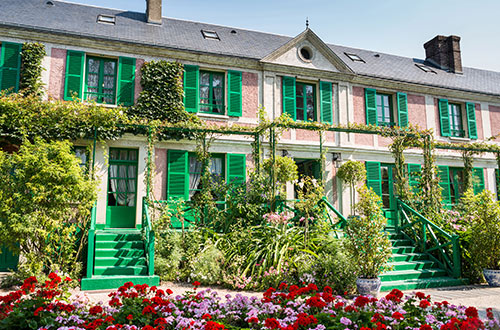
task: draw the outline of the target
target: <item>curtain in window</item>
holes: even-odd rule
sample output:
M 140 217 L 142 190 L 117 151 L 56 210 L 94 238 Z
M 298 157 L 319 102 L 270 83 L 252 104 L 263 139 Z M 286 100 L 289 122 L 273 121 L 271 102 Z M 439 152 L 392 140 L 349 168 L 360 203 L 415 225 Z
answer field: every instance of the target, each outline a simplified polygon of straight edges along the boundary
M 190 199 L 195 193 L 198 188 L 200 182 L 201 176 L 202 164 L 194 157 L 190 157 L 189 160 L 189 175 L 190 179 L 189 194 Z
M 136 177 L 136 166 L 128 166 L 128 170 L 127 191 L 128 191 L 127 198 L 127 206 L 135 206 Z

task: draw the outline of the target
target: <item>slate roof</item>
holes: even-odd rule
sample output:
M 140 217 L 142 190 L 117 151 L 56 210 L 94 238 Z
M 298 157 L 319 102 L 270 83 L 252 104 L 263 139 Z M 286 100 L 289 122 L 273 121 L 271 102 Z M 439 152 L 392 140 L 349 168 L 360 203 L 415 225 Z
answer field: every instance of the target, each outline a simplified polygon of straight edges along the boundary
M 54 0 L 50 0 L 54 5 L 48 5 L 46 0 L 16 0 L 12 1 L 2 0 L 0 4 L 0 26 L 21 28 L 79 36 L 85 36 L 108 40 L 114 40 L 203 53 L 218 54 L 260 60 L 292 39 L 292 37 L 203 23 L 168 18 L 164 18 L 161 26 L 147 24 L 145 14 L 141 13 L 77 4 Z M 463 74 L 455 74 L 433 67 L 434 73 L 427 73 L 418 68 L 414 63 L 424 63 L 424 60 L 404 57 L 335 45 L 328 45 L 356 74 L 418 84 L 496 95 L 500 95 L 500 72 L 489 71 L 463 67 Z M 97 18 L 100 14 L 116 16 L 116 25 L 97 23 Z M 205 40 L 201 33 L 202 29 L 216 31 L 221 40 Z M 355 53 L 366 62 L 353 62 L 344 53 Z

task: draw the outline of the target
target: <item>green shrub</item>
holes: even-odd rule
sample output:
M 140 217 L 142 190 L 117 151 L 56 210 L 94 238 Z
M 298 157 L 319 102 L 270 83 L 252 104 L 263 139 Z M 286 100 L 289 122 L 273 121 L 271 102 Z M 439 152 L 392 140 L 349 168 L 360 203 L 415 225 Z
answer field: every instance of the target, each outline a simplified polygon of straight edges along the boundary
M 80 275 L 83 246 L 85 242 L 79 238 L 85 238 L 91 208 L 96 199 L 96 181 L 90 179 L 80 166 L 80 161 L 73 155 L 70 142 L 46 142 L 37 138 L 33 144 L 25 140 L 17 153 L 9 154 L 0 151 L 0 241 L 15 251 L 19 249 L 25 260 L 18 266 L 21 277 L 59 270 L 76 277 Z
M 474 196 L 472 189 L 470 189 L 464 194 L 463 201 L 464 209 L 468 210 L 468 214 L 471 216 L 470 228 L 467 233 L 468 249 L 473 258 L 471 260 L 474 267 L 479 271 L 483 269 L 500 269 L 500 206 L 491 192 L 486 190 Z
M 45 50 L 45 46 L 41 43 L 24 43 L 22 47 L 21 58 L 20 83 L 19 88 L 24 95 L 36 96 L 40 97 L 43 93 L 43 84 L 41 80 L 41 76 L 44 69 L 42 65 L 43 58 L 47 55 Z
M 358 202 L 355 207 L 360 216 L 354 216 L 349 218 L 348 223 L 345 229 L 347 236 L 347 242 L 346 246 L 354 258 L 359 268 L 359 276 L 365 278 L 375 278 L 387 268 L 387 263 L 391 255 L 391 245 L 386 234 L 383 231 L 386 225 L 387 220 L 382 214 L 380 197 L 376 193 L 364 186 L 358 190 L 360 197 Z

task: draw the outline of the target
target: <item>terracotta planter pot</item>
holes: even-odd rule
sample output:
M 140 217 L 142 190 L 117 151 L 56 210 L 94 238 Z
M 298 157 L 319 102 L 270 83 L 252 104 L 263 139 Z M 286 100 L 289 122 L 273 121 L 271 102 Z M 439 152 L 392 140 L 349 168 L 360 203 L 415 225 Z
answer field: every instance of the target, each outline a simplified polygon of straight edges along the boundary
M 379 277 L 371 279 L 363 278 L 357 278 L 356 282 L 357 288 L 358 293 L 362 295 L 370 295 L 375 297 L 379 294 L 381 286 L 381 282 Z
M 500 270 L 484 269 L 483 272 L 483 274 L 489 286 L 496 287 L 500 287 Z

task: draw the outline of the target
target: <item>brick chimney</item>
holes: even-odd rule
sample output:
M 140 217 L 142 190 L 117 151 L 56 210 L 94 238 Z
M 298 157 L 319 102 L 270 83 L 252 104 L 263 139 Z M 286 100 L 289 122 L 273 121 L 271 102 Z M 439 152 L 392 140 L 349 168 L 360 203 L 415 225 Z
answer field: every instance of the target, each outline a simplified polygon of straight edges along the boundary
M 162 0 L 146 0 L 146 10 L 147 22 L 149 23 L 162 25 Z
M 426 60 L 436 65 L 442 69 L 455 73 L 463 73 L 462 67 L 460 45 L 460 37 L 452 35 L 450 36 L 445 36 L 439 35 L 424 44 L 424 46 L 426 53 Z

